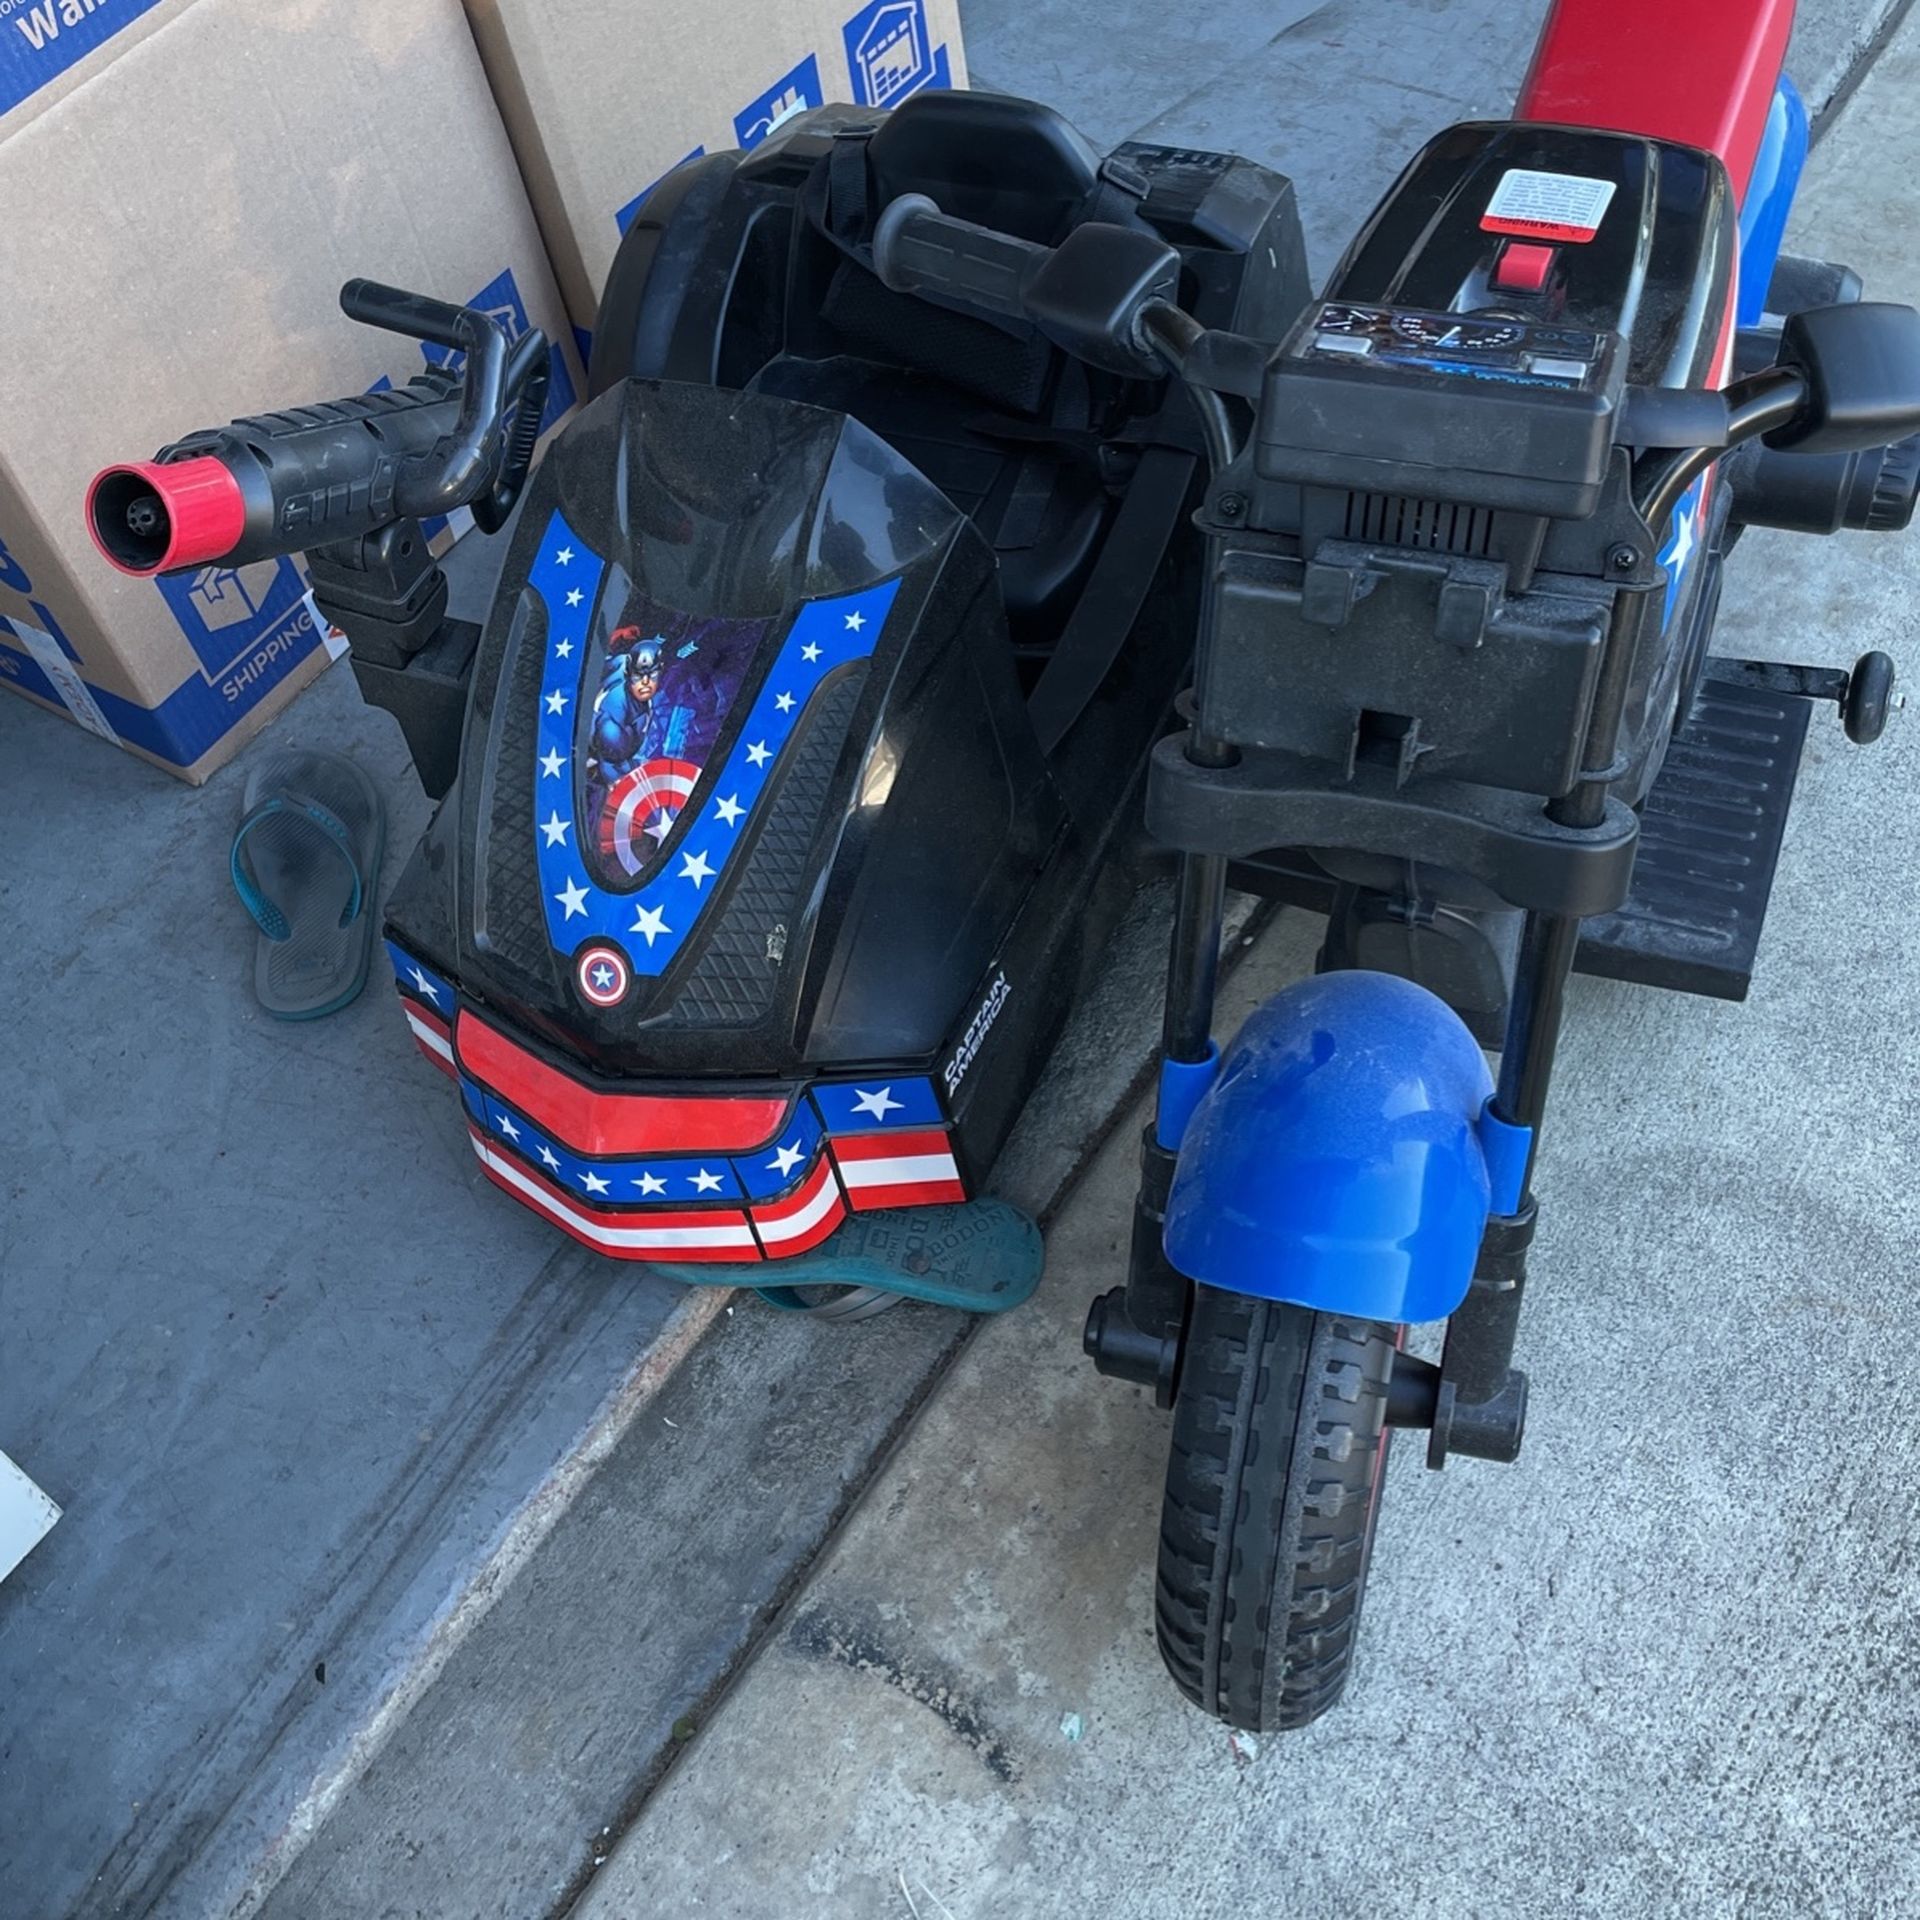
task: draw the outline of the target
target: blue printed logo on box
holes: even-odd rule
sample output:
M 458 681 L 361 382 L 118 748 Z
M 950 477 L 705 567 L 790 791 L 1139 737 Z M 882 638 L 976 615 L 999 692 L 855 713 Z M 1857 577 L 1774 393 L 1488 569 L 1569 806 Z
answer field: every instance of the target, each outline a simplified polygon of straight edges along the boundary
M 740 110 L 734 117 L 735 136 L 743 150 L 757 146 L 787 119 L 825 103 L 817 58 L 810 54 L 763 93 Z
M 843 31 L 855 103 L 878 108 L 892 108 L 912 94 L 928 87 L 951 87 L 951 63 L 946 45 L 932 47 L 924 0 L 875 0 L 850 20 Z
M 155 582 L 210 681 L 268 664 L 298 638 L 312 645 L 311 622 L 303 604 L 305 586 L 300 571 L 289 558 L 275 558 L 236 569 L 208 566 L 187 574 L 158 577 Z
M 13 0 L 0 23 L 0 114 L 12 109 L 153 8 L 160 0 Z
M 324 637 L 306 604 L 303 577 L 290 560 L 273 560 L 238 570 L 205 568 L 188 577 L 164 577 L 153 582 L 192 646 L 201 671 L 189 675 L 151 709 L 83 679 L 80 658 L 50 606 L 35 597 L 24 567 L 0 542 L 0 578 L 27 599 L 34 623 L 24 631 L 20 621 L 0 620 L 0 630 L 18 646 L 0 645 L 0 678 L 67 712 L 82 725 L 183 769 L 192 765 L 321 644 Z

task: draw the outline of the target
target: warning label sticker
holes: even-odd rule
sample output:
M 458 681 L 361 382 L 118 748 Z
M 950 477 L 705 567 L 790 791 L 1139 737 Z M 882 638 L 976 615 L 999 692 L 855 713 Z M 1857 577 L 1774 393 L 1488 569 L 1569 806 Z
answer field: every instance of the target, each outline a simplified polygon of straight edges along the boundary
M 1613 181 L 1524 169 L 1507 170 L 1490 200 L 1480 224 L 1484 230 L 1539 239 L 1583 243 L 1592 240 L 1617 188 Z
M 0 621 L 0 629 L 8 629 L 18 637 L 80 726 L 118 745 L 120 740 L 73 662 L 69 660 L 51 634 L 16 617 Z

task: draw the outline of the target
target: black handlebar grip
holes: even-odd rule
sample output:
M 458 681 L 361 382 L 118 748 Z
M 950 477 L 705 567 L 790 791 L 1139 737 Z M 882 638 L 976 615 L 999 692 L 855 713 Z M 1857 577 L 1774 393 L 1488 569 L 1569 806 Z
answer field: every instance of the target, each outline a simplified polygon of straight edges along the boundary
M 143 577 L 216 563 L 237 566 L 370 532 L 412 512 L 402 481 L 409 468 L 440 459 L 460 420 L 464 396 L 456 376 L 436 370 L 401 388 L 238 420 L 224 428 L 201 431 L 166 447 L 152 461 L 109 466 L 94 478 L 87 497 L 88 526 L 103 556 L 122 571 Z
M 1114 224 L 1089 221 L 1071 229 L 1056 248 L 1041 245 L 945 215 L 925 195 L 908 194 L 891 201 L 875 224 L 872 247 L 875 271 L 893 291 L 944 297 L 977 310 L 1025 323 L 1068 353 L 1090 364 L 1137 378 L 1159 378 L 1167 362 L 1141 319 L 1149 307 L 1173 304 L 1179 293 L 1181 262 L 1178 252 L 1156 234 Z
M 927 195 L 905 193 L 889 203 L 875 225 L 872 245 L 876 274 L 890 290 L 947 297 L 1007 318 L 1026 319 L 1026 285 L 1053 251 L 1049 248 L 945 215 Z
M 217 563 L 237 565 L 348 540 L 404 519 L 447 514 L 472 504 L 491 530 L 505 519 L 529 465 L 547 388 L 548 345 L 534 328 L 510 352 L 507 331 L 497 316 L 357 278 L 341 288 L 340 304 L 348 317 L 464 354 L 461 371 L 433 367 L 402 388 L 253 417 L 189 436 L 145 462 L 111 466 L 95 476 L 87 495 L 88 526 L 103 556 L 120 570 L 142 576 Z
M 363 278 L 354 278 L 343 284 L 338 301 L 343 314 L 358 322 L 452 349 L 464 350 L 472 346 L 478 330 L 488 324 L 488 318 L 477 311 Z

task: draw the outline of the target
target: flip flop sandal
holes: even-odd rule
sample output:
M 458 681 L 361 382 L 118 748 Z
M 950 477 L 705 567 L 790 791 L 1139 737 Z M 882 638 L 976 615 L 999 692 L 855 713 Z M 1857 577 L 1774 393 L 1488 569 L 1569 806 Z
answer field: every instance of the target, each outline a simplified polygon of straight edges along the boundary
M 319 1018 L 349 1004 L 364 986 L 375 930 L 375 891 L 385 835 L 385 807 L 364 770 L 342 755 L 312 750 L 289 750 L 267 754 L 251 769 L 242 798 L 242 817 L 231 847 L 230 872 L 238 896 L 260 931 L 254 968 L 256 994 L 267 1012 L 282 1019 Z

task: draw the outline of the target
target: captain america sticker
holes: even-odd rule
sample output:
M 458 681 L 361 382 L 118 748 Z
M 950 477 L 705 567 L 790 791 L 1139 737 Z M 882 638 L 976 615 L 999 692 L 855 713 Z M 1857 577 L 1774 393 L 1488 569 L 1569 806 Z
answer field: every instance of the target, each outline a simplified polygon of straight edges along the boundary
M 588 682 L 594 687 L 584 718 L 585 813 L 591 859 L 604 883 L 617 886 L 654 868 L 726 724 L 772 624 L 771 620 L 694 617 L 656 602 L 611 566 L 600 615 L 604 640 L 589 663 Z
M 603 1009 L 611 1008 L 624 999 L 631 984 L 631 971 L 625 956 L 618 948 L 606 943 L 594 943 L 583 949 L 576 960 L 575 975 L 582 996 L 593 1006 Z
M 1480 223 L 1483 230 L 1533 239 L 1583 244 L 1593 240 L 1616 191 L 1615 181 L 1518 168 L 1508 170 L 1497 185 Z

